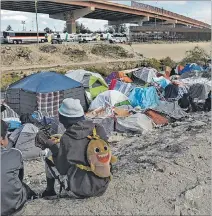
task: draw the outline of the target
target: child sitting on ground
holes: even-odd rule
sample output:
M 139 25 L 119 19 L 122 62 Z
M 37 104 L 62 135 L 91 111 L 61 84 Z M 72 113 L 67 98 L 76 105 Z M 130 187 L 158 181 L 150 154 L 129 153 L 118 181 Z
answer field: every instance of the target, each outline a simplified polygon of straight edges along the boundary
M 1 146 L 1 215 L 10 215 L 21 209 L 24 205 L 27 200 L 30 199 L 36 198 L 36 194 L 25 184 L 23 182 L 24 173 L 23 164 L 23 160 L 21 152 L 17 149 L 13 148 L 9 149 L 6 148 L 8 144 L 7 131 L 7 124 L 1 119 L 1 136 L 0 140 Z

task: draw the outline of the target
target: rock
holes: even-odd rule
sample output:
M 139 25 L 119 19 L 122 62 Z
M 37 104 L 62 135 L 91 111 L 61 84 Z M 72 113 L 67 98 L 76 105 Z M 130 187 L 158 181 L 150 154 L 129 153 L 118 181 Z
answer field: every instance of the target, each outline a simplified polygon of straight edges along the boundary
M 194 188 L 187 191 L 186 191 L 185 195 L 185 199 L 189 201 L 193 201 L 193 200 L 201 198 L 203 195 L 203 189 L 201 185 L 199 185 L 195 187 Z

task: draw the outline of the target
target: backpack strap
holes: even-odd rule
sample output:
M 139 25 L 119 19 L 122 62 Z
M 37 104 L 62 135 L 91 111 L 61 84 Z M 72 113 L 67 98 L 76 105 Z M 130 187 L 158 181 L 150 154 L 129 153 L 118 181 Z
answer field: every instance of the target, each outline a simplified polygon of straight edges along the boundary
M 92 136 L 90 135 L 87 136 L 88 139 L 96 139 L 94 140 L 100 139 L 99 135 L 97 135 L 96 127 L 94 127 Z

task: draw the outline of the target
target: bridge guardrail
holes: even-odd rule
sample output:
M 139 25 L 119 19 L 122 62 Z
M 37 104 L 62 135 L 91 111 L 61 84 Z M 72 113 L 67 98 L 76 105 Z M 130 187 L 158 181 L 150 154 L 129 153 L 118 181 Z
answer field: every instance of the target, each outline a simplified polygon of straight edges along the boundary
M 151 12 L 160 13 L 161 15 L 165 15 L 174 16 L 172 17 L 182 19 L 186 21 L 195 22 L 196 24 L 203 25 L 209 27 L 210 27 L 210 25 L 200 21 L 196 20 L 193 19 L 179 14 L 156 7 L 142 3 L 134 2 L 136 1 L 131 1 L 131 6 L 135 8 L 138 8 L 143 9 L 147 12 Z

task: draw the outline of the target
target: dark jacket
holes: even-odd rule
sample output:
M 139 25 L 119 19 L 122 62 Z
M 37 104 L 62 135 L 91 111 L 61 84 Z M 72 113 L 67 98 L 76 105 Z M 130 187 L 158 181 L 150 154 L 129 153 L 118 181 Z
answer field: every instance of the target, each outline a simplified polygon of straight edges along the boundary
M 91 172 L 84 171 L 76 167 L 76 164 L 81 164 L 87 166 L 89 166 L 86 156 L 87 146 L 89 142 L 88 135 L 92 135 L 93 129 L 96 125 L 97 133 L 102 139 L 107 140 L 107 136 L 103 127 L 99 125 L 94 124 L 92 121 L 87 120 L 83 120 L 76 123 L 69 127 L 61 138 L 59 150 L 56 145 L 51 145 L 50 148 L 53 154 L 53 159 L 57 169 L 61 175 L 68 175 L 68 182 L 70 191 L 74 193 L 77 196 L 85 198 L 87 197 L 98 196 L 102 195 L 106 190 L 108 186 L 109 182 L 109 178 L 100 178 L 95 175 Z
M 23 177 L 23 160 L 21 152 L 19 150 L 12 148 L 8 150 L 8 149 L 1 147 L 1 215 L 10 215 L 20 209 L 24 204 L 27 200 L 27 193 L 26 189 L 23 185 L 22 183 Z

